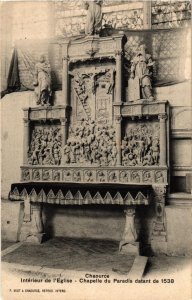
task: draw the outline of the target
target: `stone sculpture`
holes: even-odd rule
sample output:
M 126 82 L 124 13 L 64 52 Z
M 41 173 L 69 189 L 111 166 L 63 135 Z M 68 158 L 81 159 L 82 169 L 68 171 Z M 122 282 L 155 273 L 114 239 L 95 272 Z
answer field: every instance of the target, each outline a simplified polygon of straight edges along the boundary
M 152 74 L 152 68 L 154 64 L 152 60 L 151 55 L 146 53 L 146 49 L 145 45 L 140 45 L 139 49 L 138 49 L 137 53 L 131 62 L 131 69 L 130 78 L 128 82 L 128 95 L 129 101 L 133 101 L 141 99 L 146 99 L 153 102 L 154 98 L 152 92 L 151 78 Z
M 88 35 L 92 35 L 99 34 L 101 30 L 102 22 L 102 12 L 101 8 L 103 0 L 94 0 L 92 1 L 86 1 L 85 4 L 85 8 L 87 11 L 87 17 L 85 29 L 85 34 Z
M 41 55 L 39 59 L 39 61 L 35 66 L 35 79 L 33 83 L 33 84 L 35 87 L 35 93 L 37 100 L 37 105 L 41 105 L 43 106 L 45 105 L 50 106 L 50 99 L 52 94 L 51 85 L 51 72 L 50 65 L 46 60 L 45 56 L 43 55 Z
M 99 165 L 103 166 L 107 166 L 111 165 L 112 166 L 116 165 L 117 157 L 117 151 L 115 139 L 115 131 L 111 125 L 100 125 L 96 124 L 94 120 L 90 120 L 82 119 L 79 125 L 76 126 L 72 135 L 68 139 L 67 143 L 64 147 L 64 162 L 67 164 L 71 163 L 84 164 Z
M 153 135 L 153 130 L 149 126 L 143 125 L 139 125 L 131 129 L 124 137 L 122 141 L 121 147 L 122 159 L 122 165 L 127 166 L 138 166 L 136 165 L 145 166 L 157 165 L 159 164 L 160 152 L 159 137 Z M 156 128 L 157 132 L 156 132 L 158 135 L 158 129 Z
M 32 133 L 31 141 L 28 154 L 28 163 L 34 165 L 59 165 L 61 160 L 61 138 L 60 129 L 56 128 L 56 129 L 51 128 L 49 129 L 43 129 L 39 128 L 41 129 L 34 129 Z

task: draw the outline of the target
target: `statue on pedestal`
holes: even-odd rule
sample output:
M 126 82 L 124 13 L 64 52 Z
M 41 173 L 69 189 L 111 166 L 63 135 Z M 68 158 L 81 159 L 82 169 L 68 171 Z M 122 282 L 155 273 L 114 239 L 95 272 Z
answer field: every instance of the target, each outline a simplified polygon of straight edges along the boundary
M 151 55 L 146 53 L 146 48 L 144 44 L 140 45 L 139 49 L 136 55 L 131 62 L 131 71 L 130 78 L 128 82 L 128 97 L 129 101 L 133 101 L 141 99 L 146 99 L 153 102 L 154 98 L 152 92 L 151 78 L 152 74 L 152 68 L 154 64 L 152 60 Z
M 51 72 L 50 65 L 46 60 L 45 56 L 43 55 L 41 55 L 38 63 L 36 63 L 35 68 L 35 80 L 33 84 L 35 87 L 35 92 L 37 99 L 37 105 L 45 105 L 50 106 L 50 99 L 52 94 L 51 87 Z
M 92 1 L 86 1 L 85 4 L 85 8 L 87 11 L 87 17 L 85 29 L 85 34 L 88 35 L 92 35 L 99 34 L 101 29 L 102 23 L 102 12 L 101 8 L 103 0 L 94 0 Z

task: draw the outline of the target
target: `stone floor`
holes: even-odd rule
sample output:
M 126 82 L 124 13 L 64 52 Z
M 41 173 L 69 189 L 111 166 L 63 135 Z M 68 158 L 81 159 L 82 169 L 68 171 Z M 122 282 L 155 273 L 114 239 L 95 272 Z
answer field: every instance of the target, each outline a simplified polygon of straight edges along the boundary
M 14 242 L 6 241 L 2 241 L 1 244 L 1 251 L 15 244 Z
M 25 243 L 12 252 L 4 256 L 3 257 L 2 262 L 15 263 L 25 265 L 31 265 L 40 266 L 48 268 L 70 270 L 97 272 L 110 272 L 114 271 L 125 273 L 123 272 L 128 272 L 132 265 L 134 260 L 134 256 L 129 256 L 126 254 L 119 254 L 118 249 L 118 241 L 93 239 L 63 238 L 61 237 L 52 239 L 40 245 L 34 245 L 27 243 Z
M 113 240 L 106 240 L 58 237 L 60 238 L 54 238 L 45 242 L 40 245 L 33 245 L 29 243 L 23 243 L 20 247 L 9 253 L 3 256 L 2 261 L 3 262 L 25 265 L 41 266 L 47 268 L 69 270 L 97 272 L 116 272 L 119 274 L 124 274 L 128 272 L 133 265 L 134 257 L 126 254 L 119 254 L 118 249 L 118 242 Z M 191 262 L 191 259 L 187 257 L 170 257 L 163 255 L 165 256 L 149 257 L 147 265 L 143 277 L 172 274 L 181 270 L 188 266 Z M 2 241 L 1 248 L 3 250 L 15 244 L 12 242 Z
M 135 263 L 138 257 L 141 261 L 144 257 L 139 256 L 135 257 L 118 253 L 118 242 L 109 240 L 99 240 L 64 238 L 54 238 L 40 245 L 34 245 L 27 243 L 12 243 L 2 242 L 2 262 L 1 266 L 2 270 L 2 281 L 3 299 L 20 300 L 30 297 L 31 300 L 43 299 L 87 300 L 94 300 L 103 299 L 116 300 L 119 298 L 122 300 L 147 300 L 151 298 L 154 300 L 165 300 L 169 299 L 180 300 L 187 300 L 191 299 L 191 259 L 186 257 L 169 257 L 165 256 L 149 257 L 143 278 L 130 276 L 131 272 L 135 265 L 136 269 L 140 269 L 140 263 Z M 87 273 L 98 276 L 98 274 L 109 274 L 110 284 L 106 283 L 97 284 L 81 283 L 80 281 Z M 36 280 L 42 279 L 42 283 L 23 283 L 21 278 Z M 124 283 L 114 283 L 114 280 L 129 280 Z M 70 279 L 72 283 L 62 283 L 62 279 Z M 173 283 L 167 283 L 167 280 L 172 280 Z M 27 289 L 31 289 L 34 291 L 29 293 Z M 128 281 L 132 278 L 132 282 Z

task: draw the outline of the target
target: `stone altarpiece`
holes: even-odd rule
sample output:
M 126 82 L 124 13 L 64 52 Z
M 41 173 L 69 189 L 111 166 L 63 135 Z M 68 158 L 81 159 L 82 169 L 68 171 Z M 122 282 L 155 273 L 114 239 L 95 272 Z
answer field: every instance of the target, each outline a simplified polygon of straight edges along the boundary
M 138 241 L 134 222 L 136 205 L 149 205 L 151 200 L 155 201 L 156 211 L 152 235 L 152 244 L 156 251 L 166 248 L 166 227 L 164 215 L 165 196 L 168 183 L 169 155 L 169 109 L 167 101 L 150 101 L 143 99 L 133 102 L 126 98 L 125 85 L 125 74 L 123 66 L 125 62 L 124 49 L 126 37 L 121 33 L 108 37 L 89 36 L 77 39 L 67 39 L 58 41 L 62 50 L 62 97 L 63 105 L 56 106 L 28 108 L 24 109 L 24 153 L 23 166 L 21 166 L 21 183 L 12 185 L 9 199 L 25 199 L 25 212 L 23 225 L 21 233 L 21 240 L 42 241 L 43 229 L 41 215 L 41 203 L 72 204 L 96 204 L 121 205 L 125 206 L 126 222 L 119 250 L 127 249 L 131 252 L 138 252 Z

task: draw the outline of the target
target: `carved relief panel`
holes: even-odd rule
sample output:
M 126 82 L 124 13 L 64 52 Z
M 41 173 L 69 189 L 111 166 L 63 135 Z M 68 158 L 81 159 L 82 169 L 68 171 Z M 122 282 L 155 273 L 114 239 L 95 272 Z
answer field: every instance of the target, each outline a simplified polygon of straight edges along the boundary
M 70 164 L 87 165 L 108 166 L 112 166 L 116 165 L 117 158 L 117 151 L 115 139 L 115 131 L 112 125 L 105 125 L 99 124 L 93 120 L 81 119 L 81 120 L 71 131 L 67 143 L 64 147 L 64 164 Z
M 74 118 L 74 122 L 79 121 L 83 118 L 93 120 L 97 120 L 97 123 L 102 124 L 112 124 L 112 105 L 114 90 L 114 71 L 113 67 L 108 66 L 104 67 L 99 67 L 80 68 L 75 70 L 71 72 L 72 76 L 71 85 L 72 86 L 71 91 L 72 100 L 75 111 L 73 114 Z
M 62 147 L 62 141 L 61 130 L 58 126 L 54 125 L 48 126 L 49 125 L 45 125 L 41 126 L 34 126 L 34 127 L 31 132 L 30 142 L 29 146 L 28 155 L 28 164 L 31 165 L 60 165 L 61 161 L 62 151 L 61 145 Z M 49 175 L 43 174 L 47 177 Z
M 127 166 L 150 166 L 159 165 L 160 153 L 160 147 L 159 138 L 160 140 L 159 124 L 157 121 L 149 122 L 151 121 L 140 122 L 134 123 L 133 121 L 129 121 L 125 126 L 125 132 L 123 137 L 121 146 L 122 156 L 122 165 Z

